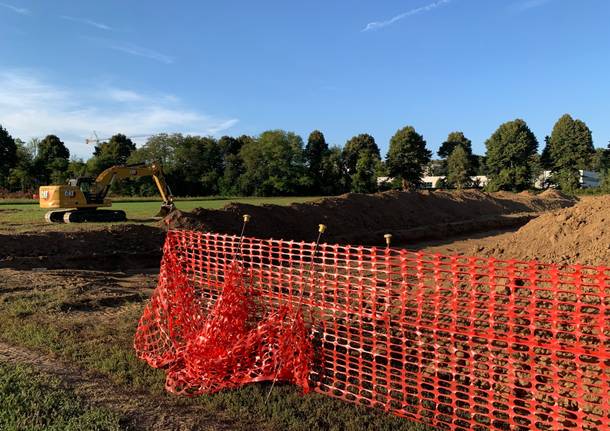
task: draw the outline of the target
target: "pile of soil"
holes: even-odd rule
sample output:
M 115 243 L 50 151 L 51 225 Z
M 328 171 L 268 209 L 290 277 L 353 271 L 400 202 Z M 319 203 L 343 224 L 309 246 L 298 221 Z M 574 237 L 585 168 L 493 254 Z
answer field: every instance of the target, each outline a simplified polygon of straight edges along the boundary
M 190 213 L 175 211 L 164 220 L 167 227 L 232 234 L 240 234 L 243 214 L 249 214 L 253 217 L 247 227 L 246 234 L 254 237 L 314 241 L 317 235 L 318 224 L 325 224 L 329 227 L 323 241 L 329 242 L 363 244 L 384 244 L 384 233 L 393 233 L 395 244 L 424 239 L 445 237 L 467 232 L 478 231 L 526 224 L 535 213 L 563 208 L 574 204 L 574 200 L 559 194 L 523 195 L 508 193 L 489 194 L 473 190 L 466 191 L 406 192 L 393 191 L 369 195 L 363 194 L 348 194 L 307 203 L 293 204 L 289 206 L 267 205 L 230 204 L 220 210 L 196 209 Z
M 149 226 L 130 224 L 115 225 L 102 229 L 67 232 L 48 232 L 9 234 L 0 234 L 0 268 L 68 268 L 91 269 L 131 269 L 139 267 L 144 268 L 158 266 L 161 258 L 164 233 L 161 229 Z
M 585 198 L 573 207 L 542 215 L 524 226 L 508 238 L 504 238 L 495 244 L 484 247 L 480 247 L 475 251 L 486 256 L 493 256 L 503 259 L 536 260 L 543 262 L 566 264 L 581 264 L 595 266 L 610 266 L 610 196 Z

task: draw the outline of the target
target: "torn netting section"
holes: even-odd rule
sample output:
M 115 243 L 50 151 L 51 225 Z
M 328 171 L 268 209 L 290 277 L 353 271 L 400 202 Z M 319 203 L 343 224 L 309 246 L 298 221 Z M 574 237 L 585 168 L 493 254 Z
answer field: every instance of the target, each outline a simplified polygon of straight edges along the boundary
M 254 382 L 279 380 L 296 384 L 306 392 L 310 390 L 308 377 L 313 360 L 313 350 L 308 330 L 303 319 L 300 308 L 289 305 L 283 305 L 274 310 L 269 310 L 257 300 L 255 293 L 246 282 L 247 276 L 237 260 L 225 265 L 224 281 L 220 287 L 219 294 L 211 306 L 209 297 L 198 295 L 193 284 L 185 275 L 184 269 L 174 253 L 166 249 L 172 245 L 167 241 L 158 286 L 140 320 L 135 339 L 135 346 L 138 356 L 154 367 L 166 369 L 166 389 L 173 393 L 184 395 L 208 394 Z

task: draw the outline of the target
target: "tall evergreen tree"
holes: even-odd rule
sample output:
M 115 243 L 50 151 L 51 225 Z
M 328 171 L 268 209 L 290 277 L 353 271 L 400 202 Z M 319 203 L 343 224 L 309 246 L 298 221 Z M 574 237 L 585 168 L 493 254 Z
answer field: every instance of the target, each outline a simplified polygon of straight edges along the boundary
M 472 155 L 472 143 L 470 139 L 466 138 L 462 131 L 450 132 L 445 142 L 442 143 L 437 153 L 440 158 L 444 159 L 448 158 L 456 147 L 461 145 L 468 155 Z
M 469 186 L 472 182 L 471 177 L 473 174 L 472 166 L 470 158 L 466 150 L 460 145 L 456 145 L 447 159 L 447 177 L 446 181 L 448 185 L 456 188 L 461 189 Z
M 538 145 L 537 139 L 523 120 L 517 119 L 501 125 L 486 142 L 486 162 L 489 179 L 488 190 L 507 190 L 520 191 L 532 187 L 535 165 L 535 157 Z
M 329 149 L 328 145 L 322 132 L 315 130 L 309 135 L 307 143 L 304 150 L 304 159 L 311 185 L 310 193 L 315 194 L 319 194 L 322 187 L 322 178 L 323 162 L 328 153 Z
M 425 165 L 431 160 L 431 153 L 426 147 L 426 142 L 422 135 L 418 134 L 413 127 L 407 126 L 397 131 L 390 141 L 389 150 L 386 159 L 386 165 L 390 176 L 401 179 L 403 187 L 406 190 L 414 188 L 420 185 Z
M 478 167 L 479 161 L 477 156 L 473 155 L 472 150 L 472 142 L 461 131 L 455 131 L 450 133 L 445 141 L 441 145 L 437 153 L 442 160 L 439 167 L 438 165 L 438 175 L 448 175 L 448 159 L 449 157 L 457 146 L 461 146 L 465 151 L 469 159 L 469 161 L 473 171 L 476 171 Z
M 552 171 L 551 181 L 560 187 L 563 191 L 572 191 L 579 187 L 579 179 L 580 175 L 579 170 L 585 169 L 590 165 L 591 161 L 595 154 L 591 131 L 583 121 L 577 119 L 573 119 L 569 114 L 564 114 L 556 123 L 543 151 L 543 161 Z

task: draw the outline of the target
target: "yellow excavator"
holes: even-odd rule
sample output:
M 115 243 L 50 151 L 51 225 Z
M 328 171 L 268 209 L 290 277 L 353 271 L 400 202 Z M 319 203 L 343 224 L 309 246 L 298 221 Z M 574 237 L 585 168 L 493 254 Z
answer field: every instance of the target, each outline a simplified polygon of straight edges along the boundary
M 145 164 L 113 166 L 105 170 L 95 178 L 89 177 L 83 177 L 68 180 L 67 184 L 59 185 L 41 186 L 39 190 L 39 200 L 41 208 L 52 209 L 45 214 L 46 221 L 50 223 L 106 222 L 126 221 L 126 215 L 124 211 L 118 210 L 102 210 L 101 207 L 111 207 L 112 201 L 106 197 L 113 183 L 122 180 L 151 176 L 159 191 L 163 202 L 157 216 L 165 216 L 175 209 L 171 190 L 165 181 L 161 167 L 154 163 L 149 165 Z

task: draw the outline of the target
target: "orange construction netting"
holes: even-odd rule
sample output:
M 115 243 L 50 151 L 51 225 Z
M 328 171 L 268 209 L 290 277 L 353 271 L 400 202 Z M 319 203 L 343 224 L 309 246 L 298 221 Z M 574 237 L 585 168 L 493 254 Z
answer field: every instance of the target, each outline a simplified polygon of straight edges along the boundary
M 158 286 L 141 319 L 135 338 L 136 353 L 152 366 L 167 369 L 167 390 L 186 395 L 210 393 L 256 381 L 285 381 L 335 397 L 373 407 L 447 430 L 610 430 L 610 268 L 556 265 L 414 252 L 397 249 L 346 246 L 245 238 L 199 232 L 169 231 Z

